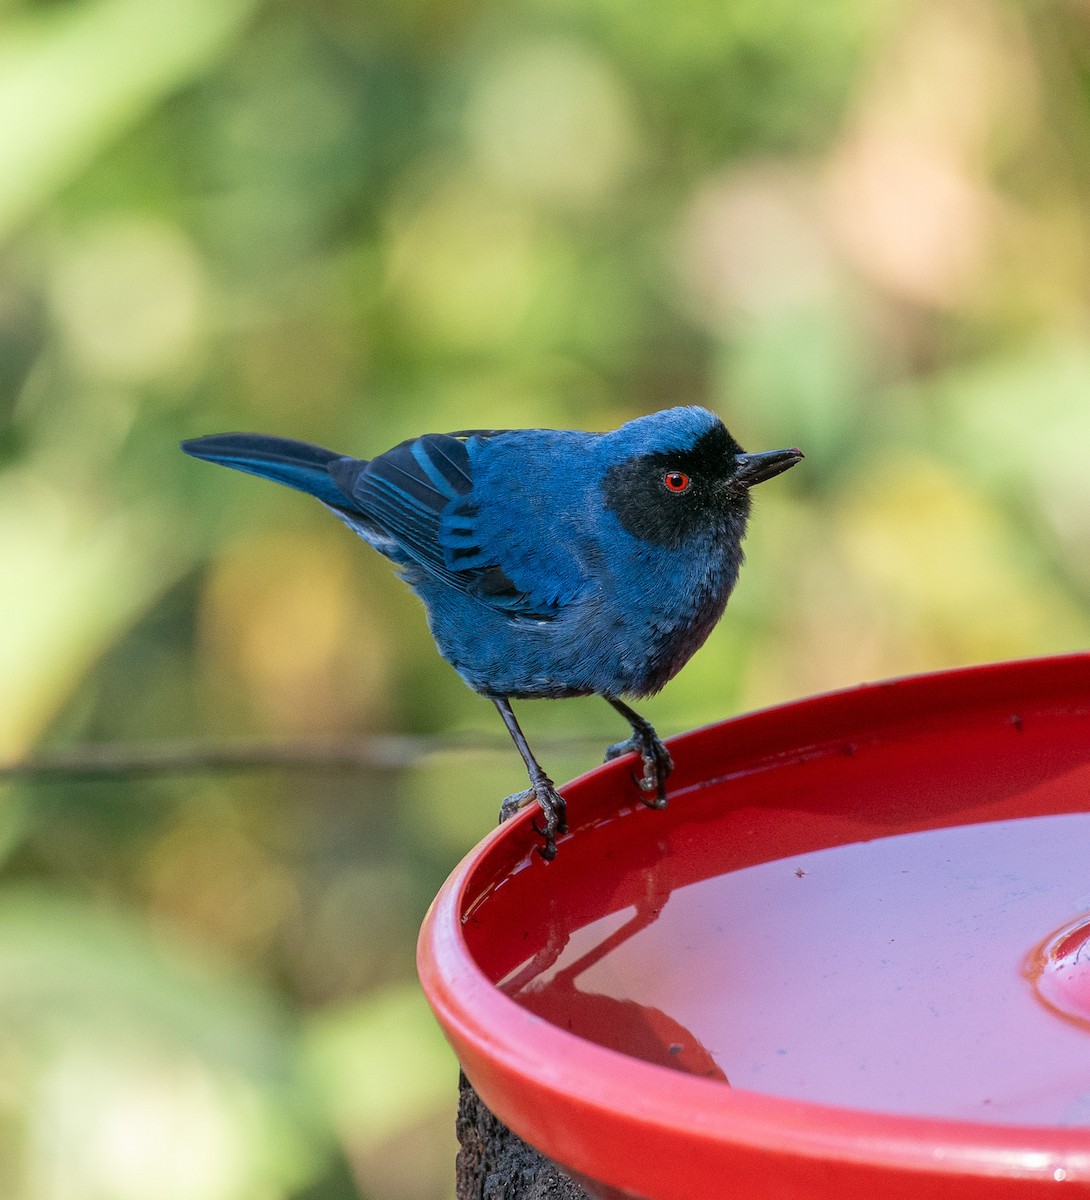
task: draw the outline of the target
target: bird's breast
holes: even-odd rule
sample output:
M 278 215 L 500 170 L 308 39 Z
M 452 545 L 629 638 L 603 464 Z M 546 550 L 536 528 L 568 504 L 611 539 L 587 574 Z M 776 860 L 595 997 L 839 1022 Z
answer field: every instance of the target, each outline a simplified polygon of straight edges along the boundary
M 595 576 L 570 602 L 562 604 L 549 621 L 504 612 L 428 579 L 421 579 L 416 586 L 428 609 L 432 632 L 441 652 L 471 687 L 486 694 L 519 697 L 556 697 L 592 694 L 643 696 L 658 691 L 703 643 L 722 614 L 738 572 L 740 558 L 711 545 L 702 552 L 683 555 L 639 547 L 635 553 L 621 554 L 616 546 L 605 548 L 595 563 Z
M 741 556 L 712 544 L 699 553 L 645 555 L 637 570 L 626 572 L 598 597 L 599 612 L 580 618 L 587 627 L 596 631 L 608 630 L 594 648 L 603 660 L 602 675 L 611 674 L 617 685 L 615 690 L 636 696 L 654 693 L 673 677 L 704 642 L 721 617 L 739 572 Z

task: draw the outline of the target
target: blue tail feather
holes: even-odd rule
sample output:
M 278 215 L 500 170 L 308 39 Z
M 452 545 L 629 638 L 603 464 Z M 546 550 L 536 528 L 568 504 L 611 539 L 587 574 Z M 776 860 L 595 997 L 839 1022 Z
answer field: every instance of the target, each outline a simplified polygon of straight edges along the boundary
M 328 466 L 347 457 L 305 442 L 265 435 L 245 433 L 226 433 L 181 442 L 181 449 L 191 456 L 266 478 L 312 495 L 333 507 L 353 509 L 357 506 L 336 484 L 329 474 Z

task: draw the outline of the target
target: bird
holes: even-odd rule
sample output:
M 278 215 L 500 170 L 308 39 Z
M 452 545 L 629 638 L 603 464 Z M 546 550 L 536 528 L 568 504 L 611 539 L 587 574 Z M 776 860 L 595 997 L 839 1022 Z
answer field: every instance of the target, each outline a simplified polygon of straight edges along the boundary
M 639 795 L 650 808 L 665 808 L 672 758 L 651 724 L 624 700 L 656 694 L 698 650 L 722 615 L 741 569 L 752 487 L 787 471 L 804 457 L 797 447 L 747 454 L 714 412 L 699 406 L 679 406 L 643 415 L 607 432 L 543 429 L 480 429 L 415 436 L 368 460 L 349 456 L 301 441 L 256 433 L 224 433 L 183 441 L 184 453 L 309 493 L 393 564 L 423 603 L 436 648 L 470 688 L 493 702 L 525 764 L 531 787 L 504 800 L 500 819 L 535 804 L 541 809 L 540 853 L 547 861 L 555 857 L 557 836 L 567 833 L 566 802 L 531 750 L 512 708 L 512 700 L 599 695 L 630 725 L 631 736 L 607 748 L 606 762 L 631 753 L 640 755 Z

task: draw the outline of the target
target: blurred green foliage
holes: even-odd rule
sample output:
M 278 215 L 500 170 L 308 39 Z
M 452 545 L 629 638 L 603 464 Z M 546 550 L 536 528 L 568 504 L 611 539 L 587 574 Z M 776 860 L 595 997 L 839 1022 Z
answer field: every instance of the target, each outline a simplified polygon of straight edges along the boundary
M 663 7 L 604 0 L 456 0 L 2 0 L 0 37 L 0 757 L 92 741 L 305 737 L 393 732 L 495 734 L 495 715 L 434 655 L 420 609 L 380 559 L 302 497 L 182 458 L 179 438 L 243 427 L 302 437 L 365 456 L 424 430 L 534 424 L 602 428 L 674 402 L 714 406 L 748 448 L 801 444 L 806 464 L 759 495 L 744 576 L 722 627 L 648 713 L 665 733 L 801 694 L 896 673 L 1084 647 L 1090 628 L 1090 342 L 1090 13 L 1073 0 L 681 1 Z M 123 782 L 23 780 L 0 789 L 0 1188 L 12 1200 L 436 1199 L 452 1194 L 454 1066 L 412 982 L 414 935 L 431 895 L 523 778 L 516 755 L 434 754 L 403 770 L 214 773 Z M 620 734 L 604 704 L 526 705 L 530 734 Z M 548 760 L 557 779 L 593 764 L 574 750 Z

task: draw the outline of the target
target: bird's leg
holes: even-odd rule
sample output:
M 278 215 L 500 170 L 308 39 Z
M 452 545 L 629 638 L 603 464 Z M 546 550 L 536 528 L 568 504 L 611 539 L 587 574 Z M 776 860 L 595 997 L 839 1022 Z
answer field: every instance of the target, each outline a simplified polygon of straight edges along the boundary
M 606 695 L 605 699 L 630 723 L 633 732 L 631 738 L 608 747 L 605 756 L 606 762 L 631 752 L 638 752 L 642 758 L 643 774 L 636 780 L 645 797 L 642 801 L 651 808 L 664 808 L 667 800 L 665 782 L 674 765 L 670 754 L 650 723 L 621 700 Z
M 536 800 L 544 814 L 544 827 L 540 828 L 534 823 L 534 829 L 544 840 L 545 844 L 539 851 L 545 860 L 551 860 L 556 854 L 555 836 L 567 832 L 566 811 L 565 802 L 534 756 L 516 719 L 507 697 L 491 697 L 526 765 L 531 783 L 530 790 L 509 796 L 502 804 L 500 812 L 501 823 Z

